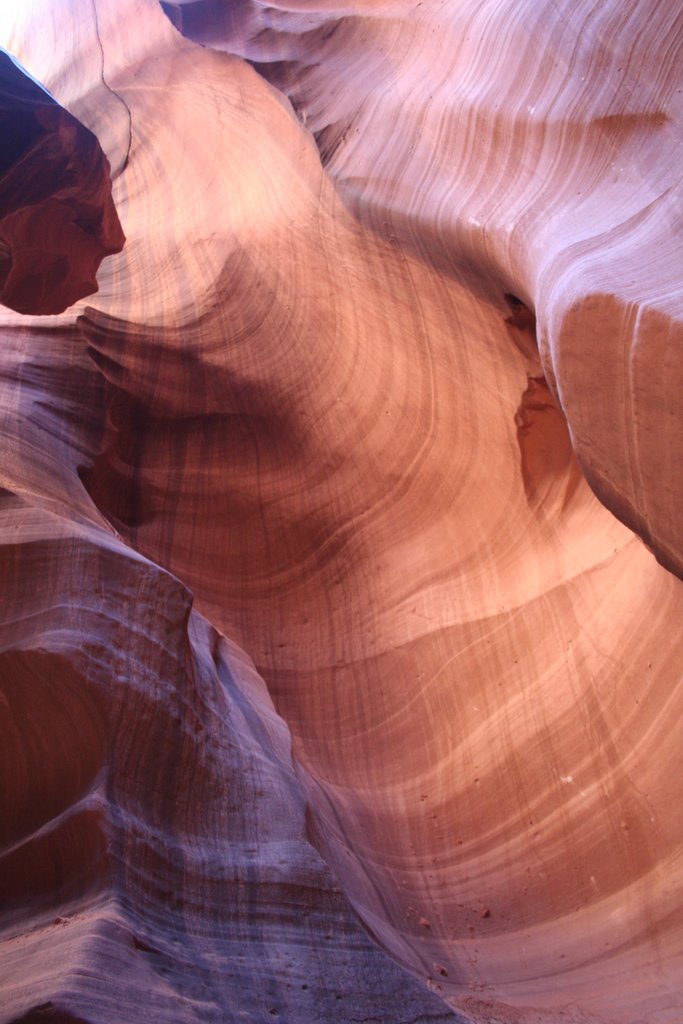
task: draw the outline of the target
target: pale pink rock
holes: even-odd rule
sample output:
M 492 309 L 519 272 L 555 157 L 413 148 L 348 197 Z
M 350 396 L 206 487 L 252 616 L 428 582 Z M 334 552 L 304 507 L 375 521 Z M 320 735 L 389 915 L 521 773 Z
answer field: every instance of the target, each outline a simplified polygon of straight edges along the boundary
M 114 169 L 114 198 L 128 244 L 100 268 L 97 302 L 44 322 L 1 316 L 3 630 L 0 643 L 7 742 L 4 873 L 14 904 L 3 931 L 7 1023 L 43 1004 L 93 1023 L 144 1015 L 147 1020 L 462 1020 L 484 1024 L 679 1024 L 683 1010 L 683 744 L 680 421 L 680 13 L 674 4 L 509 2 L 164 3 L 148 0 L 67 0 L 57 21 L 29 4 L 0 39 L 98 137 Z M 361 935 L 333 877 L 378 945 L 412 973 L 413 981 Z

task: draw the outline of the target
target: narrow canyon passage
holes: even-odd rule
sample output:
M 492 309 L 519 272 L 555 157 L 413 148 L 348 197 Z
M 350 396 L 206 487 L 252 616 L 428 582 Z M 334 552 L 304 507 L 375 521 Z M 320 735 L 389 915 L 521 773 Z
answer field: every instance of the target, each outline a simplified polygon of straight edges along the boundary
M 680 16 L 671 5 L 511 2 L 305 4 L 70 0 L 59 9 L 47 0 L 3 14 L 1 43 L 99 140 L 112 168 L 112 195 L 126 244 L 100 264 L 97 293 L 47 318 L 0 313 L 3 617 L 0 651 L 7 790 L 5 813 L 4 1021 L 130 1019 L 141 1000 L 149 1021 L 467 1021 L 473 1024 L 678 1024 L 683 1007 L 681 689 L 680 390 Z

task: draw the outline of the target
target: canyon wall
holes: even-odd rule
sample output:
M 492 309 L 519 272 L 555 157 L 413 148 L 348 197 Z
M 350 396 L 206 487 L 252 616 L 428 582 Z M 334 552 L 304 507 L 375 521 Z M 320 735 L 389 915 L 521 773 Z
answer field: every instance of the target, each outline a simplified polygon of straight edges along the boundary
M 0 1021 L 9 1022 L 363 1021 L 492 1024 L 679 1024 L 683 1013 L 683 634 L 681 185 L 683 16 L 675 3 L 518 0 L 304 1 L 9 0 L 0 15 L 0 43 L 50 92 L 53 115 L 101 146 L 109 165 L 114 214 L 101 158 L 79 141 L 70 159 L 69 199 L 102 209 L 110 235 L 73 296 L 51 275 L 55 306 L 40 307 L 41 290 L 19 275 L 27 299 L 0 313 L 0 587 L 1 799 Z M 40 146 L 30 153 L 31 175 L 59 191 L 53 164 Z M 84 255 L 80 243 L 53 230 L 75 269 Z M 0 254 L 11 249 L 0 215 Z

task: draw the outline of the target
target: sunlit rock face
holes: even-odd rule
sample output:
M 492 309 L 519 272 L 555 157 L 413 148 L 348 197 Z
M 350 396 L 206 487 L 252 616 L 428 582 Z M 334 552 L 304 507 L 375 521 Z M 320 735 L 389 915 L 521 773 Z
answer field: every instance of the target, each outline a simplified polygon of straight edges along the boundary
M 679 1024 L 683 1013 L 683 704 L 681 490 L 681 12 L 675 3 L 319 3 L 121 2 L 42 0 L 2 15 L 0 40 L 101 142 L 113 171 L 113 196 L 128 244 L 100 267 L 97 302 L 42 321 L 5 314 L 1 320 L 3 617 L 0 650 L 6 792 L 2 815 L 4 1021 L 44 1019 L 190 1021 L 459 1021 L 494 1024 Z M 344 899 L 348 899 L 378 945 L 363 934 Z
M 3 149 L 0 158 L 0 303 L 24 314 L 60 313 L 77 300 L 97 291 L 96 274 L 103 257 L 122 250 L 124 239 L 111 196 L 109 165 L 95 136 L 66 111 L 5 52 L 0 49 L 0 141 Z

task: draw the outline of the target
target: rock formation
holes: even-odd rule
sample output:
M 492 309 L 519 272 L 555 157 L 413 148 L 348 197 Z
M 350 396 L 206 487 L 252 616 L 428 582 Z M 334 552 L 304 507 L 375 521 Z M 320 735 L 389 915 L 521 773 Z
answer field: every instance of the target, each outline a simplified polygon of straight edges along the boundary
M 0 160 L 0 302 L 21 313 L 47 314 L 63 312 L 69 305 L 97 290 L 96 273 L 103 258 L 122 250 L 124 239 L 111 197 L 108 163 L 95 136 L 66 111 L 5 52 L 0 50 L 0 137 L 3 145 Z
M 112 168 L 112 193 L 127 245 L 100 266 L 97 298 L 54 317 L 0 316 L 1 545 L 0 703 L 2 790 L 0 1021 L 174 1022 L 465 1021 L 475 1024 L 680 1024 L 683 1013 L 683 896 L 681 394 L 681 13 L 675 2 L 310 0 L 306 2 L 103 0 L 9 4 L 0 18 L 0 42 L 99 140 Z

